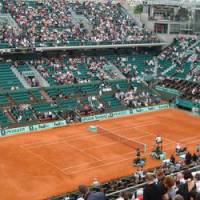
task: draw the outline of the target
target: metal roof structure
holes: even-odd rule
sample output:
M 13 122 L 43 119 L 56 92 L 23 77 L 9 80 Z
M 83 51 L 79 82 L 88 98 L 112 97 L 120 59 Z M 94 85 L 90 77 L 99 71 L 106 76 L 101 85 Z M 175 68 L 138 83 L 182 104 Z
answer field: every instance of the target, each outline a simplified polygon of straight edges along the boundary
M 168 5 L 175 6 L 188 7 L 186 8 L 191 7 L 197 7 L 195 6 L 200 5 L 200 0 L 147 0 L 145 1 L 149 4 L 156 5 Z

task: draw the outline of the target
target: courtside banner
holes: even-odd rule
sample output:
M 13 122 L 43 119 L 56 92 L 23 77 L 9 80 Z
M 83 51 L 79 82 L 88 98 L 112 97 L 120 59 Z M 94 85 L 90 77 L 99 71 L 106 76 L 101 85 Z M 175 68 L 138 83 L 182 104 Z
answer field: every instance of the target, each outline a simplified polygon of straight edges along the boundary
M 121 111 L 108 113 L 97 115 L 92 116 L 84 117 L 81 118 L 81 122 L 87 122 L 94 121 L 103 120 L 111 118 L 115 118 L 123 116 L 133 115 L 133 114 L 145 112 L 158 110 L 162 109 L 166 109 L 169 108 L 169 104 L 163 104 L 159 105 L 146 107 L 135 109 L 133 109 Z
M 57 127 L 64 126 L 67 124 L 65 120 L 60 120 L 62 121 L 58 121 L 46 123 L 33 125 L 29 126 L 14 128 L 10 129 L 6 129 L 0 130 L 0 132 L 1 136 L 5 136 L 18 134 L 27 132 L 38 131 L 46 129 L 53 128 Z
M 99 121 L 100 120 L 110 119 L 124 116 L 133 115 L 139 113 L 158 110 L 170 108 L 169 104 L 160 104 L 162 105 L 151 106 L 142 108 L 126 110 L 114 112 L 91 116 L 81 118 L 81 122 Z M 29 132 L 38 131 L 57 127 L 61 127 L 67 125 L 67 124 L 65 120 L 62 120 L 53 122 L 46 123 L 33 125 L 22 127 L 15 128 L 9 129 L 1 129 L 0 132 L 0 136 L 6 136 Z

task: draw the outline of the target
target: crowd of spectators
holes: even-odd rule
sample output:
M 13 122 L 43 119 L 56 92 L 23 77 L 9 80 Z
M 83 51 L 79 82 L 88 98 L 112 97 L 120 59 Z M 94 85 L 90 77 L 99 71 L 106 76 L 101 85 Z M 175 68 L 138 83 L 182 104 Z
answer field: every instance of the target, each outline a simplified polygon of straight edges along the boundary
M 45 79 L 50 80 L 50 83 L 53 79 L 54 84 L 58 85 L 80 83 L 88 83 L 92 81 L 99 80 L 107 80 L 113 78 L 114 78 L 112 74 L 112 78 L 108 71 L 107 73 L 104 69 L 108 63 L 108 61 L 102 57 L 89 57 L 83 56 L 73 57 L 69 57 L 65 55 L 61 55 L 63 56 L 48 58 L 43 58 L 31 61 L 30 65 L 35 67 L 41 74 Z
M 153 56 L 146 53 L 144 54 L 148 57 L 142 57 L 142 54 L 137 54 L 137 53 L 132 56 L 121 56 L 113 55 L 117 59 L 111 59 L 105 56 L 90 56 L 82 55 L 70 56 L 66 54 L 61 55 L 57 56 L 39 58 L 27 61 L 29 65 L 35 68 L 42 76 L 42 77 L 48 81 L 50 85 L 66 85 L 78 83 L 88 83 L 99 80 L 100 81 L 125 78 L 125 77 L 130 81 L 138 81 L 140 77 L 153 74 L 154 70 L 154 61 Z M 38 80 L 34 77 L 29 76 L 25 77 L 30 85 L 34 87 L 39 85 Z M 15 62 L 14 67 L 20 71 L 20 62 Z
M 183 36 L 181 37 L 175 38 L 172 44 L 173 45 L 168 46 L 158 57 L 158 59 L 165 60 L 165 59 L 169 59 L 173 62 L 178 61 L 176 62 L 181 62 L 184 57 L 185 54 L 188 49 L 196 42 L 197 42 L 197 37 L 190 37 L 188 38 Z
M 197 70 L 193 70 L 189 73 L 189 77 L 190 76 L 192 81 L 196 82 L 200 82 L 200 69 L 195 69 Z
M 125 55 L 116 57 L 116 60 L 113 61 L 113 64 L 120 69 L 120 71 L 129 79 L 127 80 L 133 81 L 138 80 L 138 76 L 143 77 L 146 75 L 150 75 L 153 74 L 155 65 L 154 57 L 151 53 L 145 52 L 139 53 L 135 52 L 135 54 L 133 51 L 132 55 L 125 56 Z M 142 72 L 141 70 L 142 68 Z
M 71 39 L 75 40 L 84 38 L 86 30 L 77 25 L 73 24 L 70 10 L 70 6 L 69 2 L 63 0 L 59 1 L 49 0 L 44 2 L 46 3 L 35 2 L 35 4 L 30 6 L 28 2 L 16 1 L 6 1 L 4 6 L 6 11 L 10 13 L 15 20 L 19 27 L 20 28 L 15 28 L 7 26 L 3 30 L 3 39 L 11 45 L 9 46 L 25 47 L 44 46 L 48 46 L 47 42 L 48 43 L 57 46 L 65 44 Z
M 96 42 L 101 42 L 105 41 L 113 43 L 126 42 L 130 43 L 131 42 L 137 43 L 144 42 L 159 42 L 158 38 L 151 32 L 140 28 L 138 27 L 131 17 L 123 12 L 120 4 L 109 4 L 97 3 L 95 1 L 91 2 L 83 2 L 83 4 L 77 4 L 82 6 L 81 7 L 80 9 L 83 9 L 83 13 L 90 22 L 92 25 L 91 37 L 91 41 Z
M 35 118 L 33 114 L 32 116 L 32 109 L 31 105 L 27 104 L 22 104 L 15 106 L 11 107 L 10 111 L 17 121 L 19 123 L 31 122 L 35 120 L 37 118 Z
M 104 200 L 108 199 L 115 200 L 200 200 L 200 175 L 198 166 L 200 162 L 199 153 L 193 155 L 189 152 L 185 153 L 191 156 L 186 156 L 186 159 L 177 159 L 172 155 L 170 160 L 168 162 L 164 162 L 160 167 L 149 170 L 145 170 L 141 167 L 137 168 L 135 173 L 131 176 L 122 178 L 118 180 L 110 181 L 106 183 L 100 183 L 96 178 L 92 184 L 90 190 L 88 187 L 81 185 L 79 188 L 79 193 L 75 193 L 71 196 L 72 195 L 67 195 L 64 200 L 70 200 L 74 199 L 83 200 L 89 199 L 96 200 Z M 196 168 L 197 172 L 193 172 L 191 168 Z M 127 189 L 128 193 L 123 189 Z M 124 191 L 122 192 L 116 192 L 118 191 Z M 90 197 L 86 196 L 89 195 Z
M 56 120 L 58 119 L 58 115 L 50 109 L 42 112 L 42 111 L 40 112 L 34 109 L 34 106 L 33 106 L 29 104 L 21 104 L 11 107 L 10 111 L 14 117 L 16 119 L 17 123 L 28 123 L 36 121 L 41 121 L 39 122 L 45 121 Z
M 200 103 L 200 84 L 185 80 L 181 80 L 168 78 L 164 80 L 159 84 L 167 88 L 170 88 L 178 90 L 181 92 L 181 96 L 180 98 L 184 99 L 189 100 L 195 103 Z
M 160 63 L 160 62 L 169 63 L 166 69 L 170 67 L 173 67 L 171 68 L 176 70 L 175 71 L 174 75 L 176 75 L 178 73 L 183 73 L 185 69 L 184 68 L 184 64 L 186 63 L 190 63 L 191 65 L 197 61 L 197 57 L 193 58 L 191 56 L 191 51 L 195 51 L 196 49 L 195 43 L 198 41 L 198 37 L 197 36 L 191 37 L 186 38 L 188 37 L 181 36 L 174 39 L 173 43 L 161 52 L 159 56 L 157 56 L 159 66 L 157 67 L 161 70 L 163 66 Z M 166 68 L 165 64 L 164 65 Z
M 115 94 L 116 98 L 122 101 L 124 105 L 128 106 L 129 107 L 136 108 L 141 107 L 145 107 L 160 103 L 160 100 L 156 99 L 153 95 L 146 91 L 141 91 L 137 92 L 138 88 L 135 88 L 135 89 L 127 91 L 128 92 L 120 91 Z
M 15 20 L 19 27 L 13 27 L 6 24 L 2 30 L 1 28 L 2 40 L 7 43 L 12 47 L 36 47 L 72 45 L 81 45 L 90 42 L 90 44 L 97 44 L 102 42 L 113 43 L 140 43 L 159 42 L 157 36 L 151 32 L 140 28 L 137 26 L 132 18 L 123 12 L 120 4 L 101 3 L 91 2 L 78 2 L 73 3 L 62 0 L 58 1 L 52 0 L 48 0 L 44 2 L 34 2 L 31 4 L 27 1 L 13 1 L 5 0 L 4 3 L 4 11 L 10 13 L 14 20 Z M 76 11 L 77 10 L 88 19 L 89 23 L 92 28 L 89 31 L 82 22 L 76 23 L 72 15 L 72 10 Z

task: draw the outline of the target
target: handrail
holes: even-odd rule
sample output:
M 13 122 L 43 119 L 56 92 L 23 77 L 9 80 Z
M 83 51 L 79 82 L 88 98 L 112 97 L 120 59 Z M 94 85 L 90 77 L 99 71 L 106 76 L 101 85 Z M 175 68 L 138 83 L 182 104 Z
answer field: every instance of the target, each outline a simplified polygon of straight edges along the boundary
M 118 194 L 124 192 L 137 189 L 143 187 L 148 183 L 146 182 L 144 183 L 143 183 L 133 186 L 129 187 L 125 189 L 120 190 L 107 194 L 106 196 L 110 197 L 110 196 Z M 198 166 L 195 166 L 189 169 L 192 170 L 190 171 L 197 169 L 199 169 L 200 171 L 200 165 L 196 165 Z M 169 175 L 173 176 L 177 174 L 178 173 L 186 171 L 185 170 L 185 169 L 178 172 L 172 173 Z
M 147 47 L 164 46 L 168 44 L 164 42 L 159 42 L 153 43 L 149 42 L 151 43 L 138 43 L 120 44 L 109 44 L 103 45 L 99 44 L 95 45 L 87 45 L 69 46 L 63 46 L 45 47 L 37 47 L 33 48 L 27 47 L 28 48 L 23 47 L 19 48 L 8 48 L 0 49 L 0 53 L 5 53 L 9 54 L 14 53 L 35 53 L 47 51 L 70 50 L 90 49 L 100 49 L 115 48 L 119 48 L 136 47 Z

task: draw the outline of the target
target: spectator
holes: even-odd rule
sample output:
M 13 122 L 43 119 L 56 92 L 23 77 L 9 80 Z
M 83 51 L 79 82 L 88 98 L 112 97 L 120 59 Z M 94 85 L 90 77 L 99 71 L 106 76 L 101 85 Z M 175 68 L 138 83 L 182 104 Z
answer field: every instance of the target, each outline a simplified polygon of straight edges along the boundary
M 200 173 L 196 173 L 195 176 L 195 180 L 196 184 L 195 182 L 196 186 L 196 192 L 199 193 L 200 193 Z
M 160 195 L 158 187 L 154 181 L 155 178 L 153 174 L 149 173 L 146 176 L 147 185 L 145 186 L 144 191 L 144 200 L 161 200 L 162 198 L 162 196 Z
M 190 165 L 192 161 L 192 156 L 190 152 L 189 151 L 186 153 L 185 160 L 186 165 Z
M 99 189 L 101 185 L 97 178 L 94 178 L 92 185 L 93 188 L 95 189 Z
M 190 198 L 192 193 L 196 190 L 195 181 L 193 179 L 192 173 L 189 171 L 185 171 L 184 174 L 184 178 L 186 181 L 185 183 L 180 185 L 178 189 L 178 194 L 182 195 L 184 198 L 184 200 L 191 200 Z
M 88 187 L 84 185 L 80 185 L 79 188 L 79 192 L 81 193 L 84 200 L 107 200 L 106 196 L 101 192 L 91 192 L 88 188 Z
M 166 189 L 166 193 L 163 195 L 166 196 L 167 199 L 172 200 L 173 200 L 176 194 L 175 181 L 173 177 L 171 176 L 166 176 L 163 182 L 164 185 Z
M 170 158 L 170 162 L 173 164 L 175 164 L 176 161 L 174 155 L 172 154 Z

